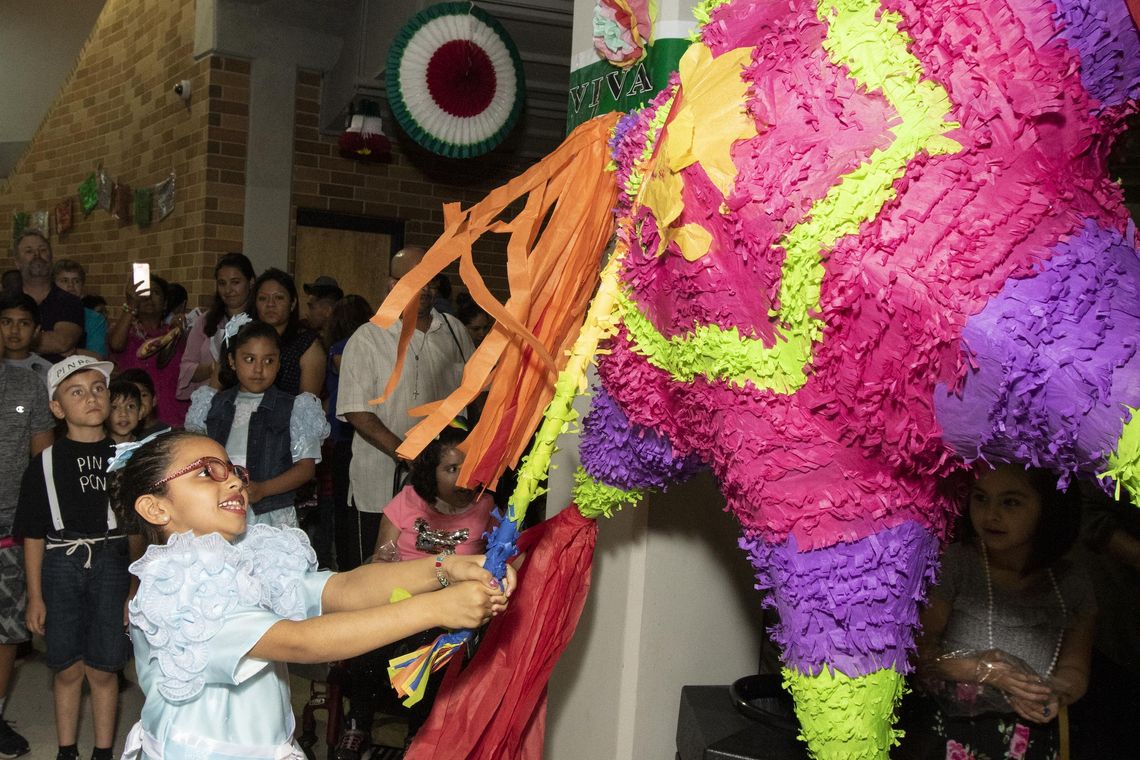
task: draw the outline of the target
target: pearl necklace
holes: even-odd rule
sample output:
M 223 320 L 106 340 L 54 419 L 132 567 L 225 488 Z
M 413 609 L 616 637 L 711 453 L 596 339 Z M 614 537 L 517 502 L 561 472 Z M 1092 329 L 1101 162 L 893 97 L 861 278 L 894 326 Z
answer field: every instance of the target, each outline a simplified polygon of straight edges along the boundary
M 980 548 L 986 585 L 988 605 L 987 626 L 989 648 L 994 649 L 993 619 L 994 601 L 994 595 L 987 553 L 984 542 L 979 538 L 978 544 Z M 1067 617 L 1067 608 L 1051 567 L 1047 572 L 1061 610 L 1062 629 L 1057 641 L 1051 661 L 1045 675 L 1051 675 L 1058 661 L 1062 646 L 1064 635 L 1064 622 Z

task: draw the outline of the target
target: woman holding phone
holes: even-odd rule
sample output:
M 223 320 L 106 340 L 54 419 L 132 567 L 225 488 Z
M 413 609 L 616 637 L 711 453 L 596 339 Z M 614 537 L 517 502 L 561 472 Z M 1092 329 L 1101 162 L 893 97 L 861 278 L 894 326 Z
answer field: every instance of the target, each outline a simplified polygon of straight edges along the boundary
M 142 369 L 150 375 L 155 385 L 155 402 L 159 419 L 170 426 L 181 426 L 189 404 L 176 398 L 180 361 L 184 345 L 184 327 L 180 319 L 169 325 L 165 324 L 167 283 L 163 278 L 150 274 L 148 264 L 135 264 L 126 288 L 125 299 L 117 313 L 107 336 L 107 344 L 118 371 L 134 368 Z

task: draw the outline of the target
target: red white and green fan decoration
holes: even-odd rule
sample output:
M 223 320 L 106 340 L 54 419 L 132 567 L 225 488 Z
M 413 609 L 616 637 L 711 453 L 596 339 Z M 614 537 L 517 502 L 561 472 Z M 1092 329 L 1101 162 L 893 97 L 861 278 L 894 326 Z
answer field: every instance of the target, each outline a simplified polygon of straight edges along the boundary
M 499 21 L 470 2 L 437 4 L 420 12 L 399 31 L 389 53 L 386 80 L 390 106 L 400 126 L 419 144 L 435 154 L 465 159 L 487 153 L 501 143 L 516 124 L 524 102 L 524 79 L 520 56 L 515 45 Z

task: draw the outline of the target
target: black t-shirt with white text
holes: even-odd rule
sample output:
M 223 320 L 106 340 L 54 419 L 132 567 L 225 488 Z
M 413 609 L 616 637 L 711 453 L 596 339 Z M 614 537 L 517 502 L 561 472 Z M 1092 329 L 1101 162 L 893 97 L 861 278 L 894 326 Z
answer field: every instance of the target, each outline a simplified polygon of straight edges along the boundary
M 76 325 L 81 331 L 86 323 L 81 299 L 53 284 L 47 296 L 39 304 L 40 326 L 43 331 L 49 331 L 54 330 L 58 322 L 68 322 Z M 53 363 L 63 360 L 62 355 L 42 353 L 42 357 Z M 83 346 L 82 340 L 78 345 Z
M 107 516 L 109 475 L 106 470 L 107 464 L 114 452 L 114 444 L 110 437 L 96 443 L 77 442 L 63 437 L 53 445 L 53 470 L 64 530 L 87 534 L 102 534 L 108 530 Z M 49 534 L 57 534 L 53 525 L 43 471 L 43 453 L 33 458 L 24 474 L 19 502 L 12 531 L 15 535 L 42 540 Z

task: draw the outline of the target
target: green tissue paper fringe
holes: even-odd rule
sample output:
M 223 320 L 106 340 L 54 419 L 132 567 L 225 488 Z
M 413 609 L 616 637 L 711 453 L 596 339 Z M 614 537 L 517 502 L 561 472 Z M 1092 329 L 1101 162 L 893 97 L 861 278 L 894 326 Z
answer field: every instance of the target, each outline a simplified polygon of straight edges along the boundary
M 595 520 L 602 516 L 612 518 L 614 509 L 619 510 L 626 505 L 637 506 L 645 495 L 645 489 L 635 489 L 628 491 L 593 480 L 581 466 L 575 473 L 574 501 L 583 517 Z
M 895 712 L 904 691 L 904 678 L 898 671 L 886 669 L 855 678 L 824 668 L 818 676 L 804 675 L 785 667 L 783 686 L 793 695 L 801 728 L 800 738 L 806 742 L 812 756 L 818 760 L 889 760 L 890 749 L 897 744 L 902 732 L 894 729 Z
M 1109 468 L 1098 476 L 1102 478 L 1110 477 L 1116 482 L 1115 499 L 1120 500 L 1122 485 L 1131 494 L 1133 503 L 1140 504 L 1140 416 L 1137 409 L 1125 406 L 1131 416 L 1128 422 L 1124 425 L 1115 450 L 1108 457 Z

